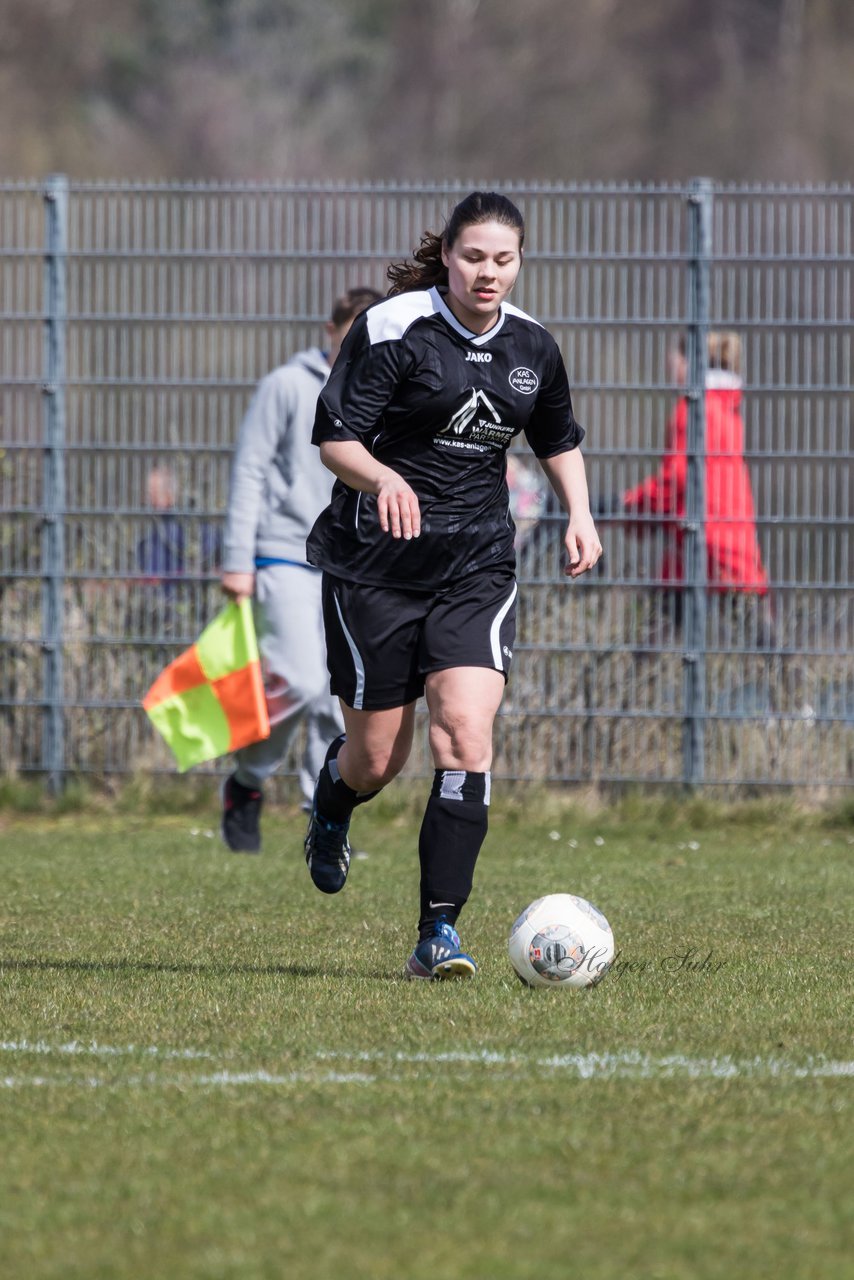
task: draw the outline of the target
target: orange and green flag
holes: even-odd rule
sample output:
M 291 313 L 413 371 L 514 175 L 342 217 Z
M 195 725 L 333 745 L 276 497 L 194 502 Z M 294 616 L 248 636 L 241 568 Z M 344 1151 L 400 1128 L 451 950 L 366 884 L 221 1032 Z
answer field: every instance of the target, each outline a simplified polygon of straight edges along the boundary
M 176 757 L 180 772 L 269 736 L 270 728 L 251 604 L 247 598 L 238 605 L 231 601 L 205 629 L 197 641 L 163 670 L 147 693 L 141 705 Z

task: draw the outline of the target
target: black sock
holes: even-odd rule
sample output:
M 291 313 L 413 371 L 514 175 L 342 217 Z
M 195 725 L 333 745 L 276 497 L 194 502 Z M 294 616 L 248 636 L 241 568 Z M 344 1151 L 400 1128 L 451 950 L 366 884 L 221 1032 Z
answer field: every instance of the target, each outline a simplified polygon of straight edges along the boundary
M 355 807 L 371 799 L 378 794 L 378 790 L 364 793 L 357 792 L 348 786 L 341 777 L 337 764 L 337 755 L 345 740 L 345 735 L 340 735 L 329 747 L 323 767 L 318 778 L 315 801 L 317 814 L 327 821 L 342 824 L 348 821 Z
M 459 770 L 436 770 L 419 837 L 419 852 L 421 871 L 419 937 L 428 936 L 436 920 L 443 916 L 453 925 L 471 893 L 474 870 L 480 849 L 487 833 L 491 774 Z

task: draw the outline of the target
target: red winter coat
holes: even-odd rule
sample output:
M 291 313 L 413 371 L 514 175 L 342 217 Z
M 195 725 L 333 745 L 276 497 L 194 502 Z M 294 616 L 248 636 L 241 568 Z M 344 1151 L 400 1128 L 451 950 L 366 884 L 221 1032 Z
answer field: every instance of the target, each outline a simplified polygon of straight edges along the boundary
M 707 581 L 710 589 L 767 594 L 768 584 L 757 540 L 754 505 L 748 471 L 743 456 L 744 426 L 740 411 L 741 381 L 727 372 L 713 370 L 706 383 L 706 513 Z M 667 583 L 684 581 L 684 536 L 688 403 L 684 397 L 678 404 L 668 424 L 666 448 L 659 471 L 622 495 L 623 508 L 627 514 L 660 515 L 668 533 L 661 577 Z

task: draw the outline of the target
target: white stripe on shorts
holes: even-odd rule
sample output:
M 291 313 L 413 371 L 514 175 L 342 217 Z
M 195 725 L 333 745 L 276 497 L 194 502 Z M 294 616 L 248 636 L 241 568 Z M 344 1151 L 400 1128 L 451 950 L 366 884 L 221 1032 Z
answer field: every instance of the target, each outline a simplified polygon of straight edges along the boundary
M 356 674 L 356 685 L 353 705 L 353 709 L 363 709 L 363 705 L 365 686 L 365 671 L 364 664 L 355 642 L 344 621 L 337 594 L 333 593 L 338 617 L 352 656 Z
M 500 629 L 504 619 L 511 607 L 516 597 L 518 588 L 515 582 L 512 591 L 506 602 L 501 606 L 492 623 L 490 630 L 490 642 L 494 665 L 497 670 L 504 672 L 500 640 Z

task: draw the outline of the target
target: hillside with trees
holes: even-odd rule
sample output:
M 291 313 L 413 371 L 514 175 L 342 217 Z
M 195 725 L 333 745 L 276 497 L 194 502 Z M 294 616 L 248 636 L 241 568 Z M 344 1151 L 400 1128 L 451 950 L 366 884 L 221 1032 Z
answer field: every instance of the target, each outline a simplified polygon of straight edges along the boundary
M 854 117 L 854 6 L 847 0 L 524 0 L 239 0 L 0 0 L 0 74 L 6 126 L 0 135 L 0 176 L 25 178 L 58 169 L 78 178 L 366 179 L 480 177 L 557 180 L 612 179 L 668 180 L 703 172 L 721 180 L 848 181 L 852 172 L 851 121 Z

